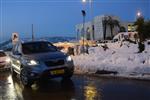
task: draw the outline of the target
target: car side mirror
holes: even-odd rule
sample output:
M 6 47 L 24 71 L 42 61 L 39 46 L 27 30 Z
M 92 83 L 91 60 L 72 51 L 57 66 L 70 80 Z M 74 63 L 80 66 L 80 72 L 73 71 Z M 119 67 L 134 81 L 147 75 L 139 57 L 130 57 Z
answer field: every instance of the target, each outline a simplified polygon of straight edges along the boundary
M 18 52 L 15 52 L 15 55 L 21 56 L 22 54 Z
M 65 48 L 63 47 L 58 47 L 57 46 L 58 50 L 63 50 Z
M 55 50 L 58 50 L 58 47 L 54 46 Z

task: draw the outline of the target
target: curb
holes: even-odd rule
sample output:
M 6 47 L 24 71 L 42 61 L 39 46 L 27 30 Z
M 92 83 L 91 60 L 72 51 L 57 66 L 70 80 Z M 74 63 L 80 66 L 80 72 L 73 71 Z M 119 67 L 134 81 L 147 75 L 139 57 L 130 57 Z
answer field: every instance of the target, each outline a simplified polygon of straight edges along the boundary
M 104 78 L 111 78 L 118 79 L 122 79 L 135 80 L 148 81 L 150 81 L 150 76 L 149 78 L 145 77 L 142 77 L 136 76 L 137 77 L 133 76 L 128 76 L 130 77 L 125 76 L 113 75 L 106 75 L 94 74 L 90 74 L 87 76 L 92 76 Z
M 0 72 L 3 72 L 11 70 L 10 69 L 10 67 L 6 68 L 0 68 Z
M 78 75 L 84 75 L 92 77 L 106 78 L 109 79 L 125 79 L 132 80 L 145 81 L 150 81 L 150 76 L 148 77 L 132 76 L 130 75 L 129 77 L 125 76 L 121 75 L 123 76 L 119 75 L 109 74 L 102 74 L 88 73 L 80 73 L 76 72 L 73 74 Z

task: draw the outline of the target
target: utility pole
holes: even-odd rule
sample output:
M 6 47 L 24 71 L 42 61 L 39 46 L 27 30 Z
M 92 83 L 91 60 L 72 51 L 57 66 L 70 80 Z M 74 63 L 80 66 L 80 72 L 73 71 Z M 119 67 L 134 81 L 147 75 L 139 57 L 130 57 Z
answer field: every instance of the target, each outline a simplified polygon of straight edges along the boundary
M 85 40 L 85 18 L 86 14 L 85 10 L 80 11 L 82 12 L 83 19 L 83 52 L 85 52 L 85 43 L 84 42 L 85 42 L 84 38 Z
M 92 27 L 91 31 L 92 35 L 92 40 L 96 39 L 95 38 L 94 33 L 94 25 L 93 12 L 93 0 L 90 0 L 90 7 L 91 19 L 91 29 Z
M 34 29 L 33 28 L 34 28 L 32 23 L 32 40 L 33 42 L 34 40 Z

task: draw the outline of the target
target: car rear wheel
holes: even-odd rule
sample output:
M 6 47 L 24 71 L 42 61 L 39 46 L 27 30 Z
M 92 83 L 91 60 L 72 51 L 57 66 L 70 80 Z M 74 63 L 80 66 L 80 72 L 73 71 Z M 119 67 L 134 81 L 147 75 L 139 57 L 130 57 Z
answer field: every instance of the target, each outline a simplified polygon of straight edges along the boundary
M 22 69 L 20 74 L 20 78 L 23 85 L 27 87 L 31 87 L 31 86 L 33 83 L 33 81 L 29 79 L 27 72 L 25 69 Z
M 17 74 L 14 70 L 13 68 L 9 69 L 11 70 L 11 74 L 14 78 L 15 76 L 16 78 Z
M 73 76 L 73 72 L 69 72 L 71 73 L 68 73 L 63 76 L 63 80 L 67 80 L 71 78 Z

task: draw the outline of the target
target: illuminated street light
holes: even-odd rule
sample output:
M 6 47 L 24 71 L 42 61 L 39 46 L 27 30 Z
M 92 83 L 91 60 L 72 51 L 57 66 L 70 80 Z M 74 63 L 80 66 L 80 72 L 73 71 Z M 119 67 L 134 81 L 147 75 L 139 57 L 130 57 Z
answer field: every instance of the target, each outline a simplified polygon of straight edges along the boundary
M 91 26 L 92 30 L 91 31 L 92 35 L 92 39 L 93 41 L 95 37 L 94 34 L 94 28 L 93 15 L 93 9 L 94 11 L 93 6 L 93 1 L 95 0 L 89 0 L 90 6 L 90 8 L 91 12 L 90 10 L 91 14 Z
M 85 10 L 85 4 L 87 1 L 90 5 L 90 9 L 91 21 L 91 28 L 92 37 L 93 41 L 95 37 L 94 34 L 94 28 L 93 15 L 93 1 L 95 0 L 82 0 L 82 2 Z
M 87 0 L 82 0 L 83 3 L 87 2 L 85 1 Z
M 85 10 L 80 11 L 82 12 L 83 20 L 83 53 L 85 53 L 85 39 L 84 41 L 85 35 L 85 18 L 86 14 Z
M 141 17 L 142 15 L 142 14 L 139 10 L 137 13 L 137 17 Z

